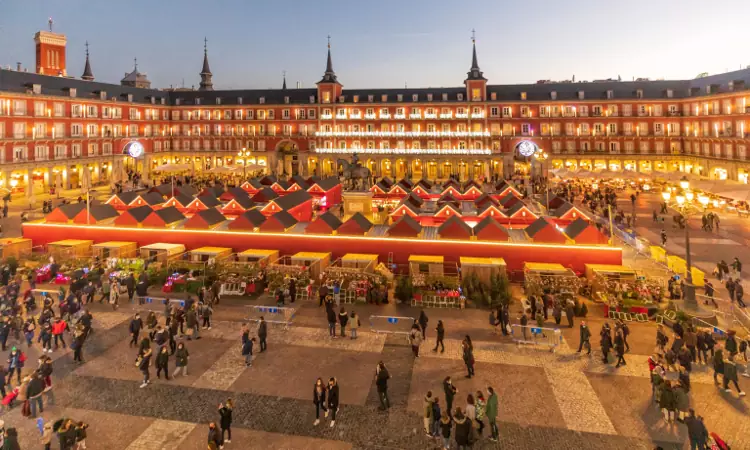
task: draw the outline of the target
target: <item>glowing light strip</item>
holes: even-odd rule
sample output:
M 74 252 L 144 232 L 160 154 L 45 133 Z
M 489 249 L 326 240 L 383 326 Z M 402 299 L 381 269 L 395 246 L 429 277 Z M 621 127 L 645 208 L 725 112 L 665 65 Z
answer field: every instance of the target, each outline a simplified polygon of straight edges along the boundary
M 89 229 L 107 231 L 142 232 L 159 232 L 196 233 L 210 235 L 222 234 L 236 237 L 242 235 L 265 237 L 263 236 L 309 239 L 330 239 L 358 241 L 397 242 L 414 244 L 415 239 L 411 238 L 359 236 L 298 234 L 265 232 L 252 233 L 248 232 L 236 232 L 216 230 L 204 230 L 149 228 L 142 227 L 138 228 L 121 228 L 93 225 L 80 225 L 37 223 L 24 223 L 23 227 L 61 228 L 70 230 L 79 228 L 83 230 Z M 419 242 L 439 245 L 445 243 L 468 245 L 509 247 L 533 247 L 537 248 L 574 249 L 621 252 L 623 248 L 606 245 L 597 246 L 570 244 L 549 244 L 484 241 L 440 239 L 441 240 L 419 239 Z
M 426 131 L 422 132 L 382 131 L 343 132 L 337 131 L 317 131 L 314 136 L 321 137 L 490 137 L 491 135 L 488 131 L 470 132 L 465 131 L 449 132 L 430 132 Z
M 491 155 L 492 151 L 488 149 L 412 149 L 408 148 L 400 149 L 377 149 L 355 148 L 316 148 L 314 153 L 327 154 L 370 154 L 393 155 L 423 154 L 432 155 Z

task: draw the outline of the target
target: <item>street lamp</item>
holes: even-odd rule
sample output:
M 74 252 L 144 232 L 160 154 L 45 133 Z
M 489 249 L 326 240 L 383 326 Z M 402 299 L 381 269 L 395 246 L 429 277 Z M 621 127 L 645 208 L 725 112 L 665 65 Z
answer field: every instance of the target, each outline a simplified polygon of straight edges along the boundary
M 698 195 L 698 205 L 694 204 L 695 197 L 695 193 L 689 190 L 690 184 L 687 178 L 683 177 L 679 183 L 682 193 L 675 196 L 675 202 L 671 204 L 669 202 L 672 197 L 672 193 L 668 190 L 662 191 L 662 196 L 668 207 L 672 207 L 680 214 L 684 221 L 686 256 L 685 254 L 686 268 L 686 279 L 684 295 L 685 308 L 696 310 L 698 306 L 695 295 L 695 286 L 693 285 L 689 227 L 688 219 L 691 214 L 704 211 L 709 202 L 709 198 L 704 195 Z
M 247 162 L 248 158 L 252 155 L 252 151 L 247 149 L 244 146 L 238 153 L 238 161 L 242 161 L 243 167 L 243 182 L 246 178 L 246 170 Z

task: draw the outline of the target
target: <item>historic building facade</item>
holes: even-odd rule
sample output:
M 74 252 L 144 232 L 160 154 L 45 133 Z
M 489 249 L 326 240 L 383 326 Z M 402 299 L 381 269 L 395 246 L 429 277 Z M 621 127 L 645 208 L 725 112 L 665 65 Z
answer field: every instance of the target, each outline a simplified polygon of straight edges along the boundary
M 747 182 L 750 171 L 750 69 L 690 80 L 493 85 L 483 76 L 473 44 L 471 66 L 462 87 L 418 89 L 345 89 L 334 70 L 329 43 L 325 73 L 314 89 L 287 89 L 285 78 L 279 90 L 215 90 L 205 47 L 199 90 L 151 90 L 147 76 L 135 66 L 118 85 L 95 82 L 87 51 L 86 65 L 81 79 L 65 77 L 65 35 L 49 32 L 37 35 L 37 73 L 0 69 L 0 184 L 29 193 L 55 186 L 66 188 L 104 181 L 118 181 L 129 166 L 143 173 L 147 180 L 155 168 L 166 163 L 184 164 L 195 173 L 220 165 L 242 165 L 275 173 L 328 175 L 337 173 L 340 164 L 353 158 L 353 154 L 377 176 L 441 179 L 454 174 L 466 179 L 564 167 L 590 170 L 681 171 Z M 237 156 L 242 148 L 250 151 L 250 157 Z

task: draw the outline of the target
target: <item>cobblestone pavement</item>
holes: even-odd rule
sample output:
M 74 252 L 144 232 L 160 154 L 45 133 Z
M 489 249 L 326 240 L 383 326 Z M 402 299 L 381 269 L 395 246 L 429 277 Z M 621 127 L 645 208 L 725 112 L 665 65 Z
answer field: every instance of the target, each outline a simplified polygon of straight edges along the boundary
M 404 336 L 376 334 L 361 329 L 359 339 L 330 338 L 323 325 L 323 311 L 304 306 L 305 325 L 286 330 L 270 327 L 267 352 L 257 354 L 252 366 L 246 369 L 239 344 L 242 314 L 231 315 L 232 308 L 226 306 L 210 330 L 202 330 L 202 340 L 184 341 L 190 352 L 189 375 L 170 380 L 156 379 L 152 366 L 152 384 L 141 390 L 141 373 L 134 367 L 135 349 L 128 347 L 128 314 L 94 306 L 97 328 L 84 348 L 85 365 L 74 365 L 69 352 L 54 352 L 55 404 L 44 409 L 46 421 L 69 416 L 90 423 L 88 449 L 132 450 L 205 448 L 208 421 L 218 421 L 217 405 L 231 397 L 235 404 L 232 442 L 224 449 L 438 449 L 436 440 L 423 436 L 421 415 L 423 398 L 430 389 L 446 408 L 441 381 L 450 375 L 459 390 L 453 405 L 464 407 L 467 394 L 493 386 L 498 393 L 500 441 L 495 444 L 483 437 L 473 448 L 486 449 L 652 449 L 657 444 L 666 449 L 685 449 L 686 430 L 682 424 L 666 424 L 652 402 L 646 361 L 654 328 L 648 325 L 637 326 L 632 352 L 626 355 L 628 365 L 618 368 L 602 362 L 596 348 L 591 357 L 577 353 L 577 328 L 563 331 L 564 341 L 556 351 L 513 344 L 509 337 L 495 336 L 486 327 L 485 313 L 473 311 L 441 311 L 430 316 L 439 316 L 451 331 L 458 329 L 475 337 L 476 376 L 468 380 L 461 356 L 459 334 L 451 333 L 444 353 L 432 352 L 434 332 L 422 346 L 419 358 L 414 358 Z M 734 448 L 750 448 L 748 410 L 745 400 L 714 387 L 711 371 L 698 364 L 692 376 L 691 405 L 705 418 L 708 428 L 729 439 Z M 314 427 L 313 380 L 335 376 L 341 387 L 341 406 L 334 428 L 328 427 L 330 417 Z M 18 427 L 22 449 L 39 447 L 39 436 L 35 421 L 22 418 L 18 407 L 4 414 L 5 425 Z M 381 413 L 373 381 L 375 365 L 381 360 L 389 367 L 391 410 Z M 595 335 L 601 322 L 592 318 L 589 322 Z M 452 327 L 451 316 L 456 316 L 457 327 Z M 472 318 L 477 333 L 470 332 Z M 30 364 L 36 356 L 30 349 Z

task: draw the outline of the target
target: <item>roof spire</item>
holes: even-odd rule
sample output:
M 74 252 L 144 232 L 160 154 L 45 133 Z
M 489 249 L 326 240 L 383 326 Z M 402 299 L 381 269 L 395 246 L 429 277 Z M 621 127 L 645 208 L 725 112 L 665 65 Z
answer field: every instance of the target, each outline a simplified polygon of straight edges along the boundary
M 287 71 L 283 70 L 283 81 L 282 90 L 286 90 L 287 89 L 286 80 L 286 72 Z
M 327 37 L 328 41 L 327 48 L 328 48 L 326 70 L 322 79 L 319 83 L 326 83 L 324 82 L 333 83 L 338 83 L 335 73 L 333 69 L 331 53 L 331 37 L 329 34 Z
M 207 51 L 207 39 L 208 38 L 204 37 L 204 57 L 202 69 L 200 73 L 201 81 L 199 85 L 199 90 L 204 91 L 213 91 L 212 76 L 208 60 Z
M 476 30 L 472 29 L 472 64 L 470 70 L 468 74 L 467 80 L 487 80 L 483 77 L 483 73 L 480 69 L 478 65 L 478 60 L 476 50 L 476 38 L 475 31 Z
M 134 60 L 134 72 L 137 73 L 138 68 L 137 61 L 137 57 L 135 57 Z
M 85 44 L 86 50 L 86 58 L 84 72 L 82 76 L 81 75 L 81 79 L 88 81 L 93 81 L 94 79 L 93 73 L 90 65 L 89 56 L 89 44 L 87 40 Z

